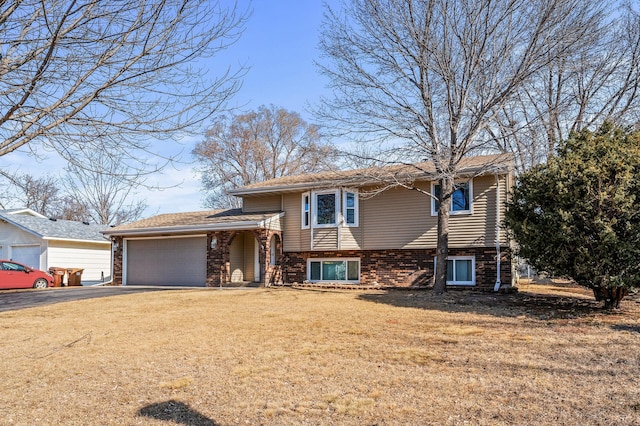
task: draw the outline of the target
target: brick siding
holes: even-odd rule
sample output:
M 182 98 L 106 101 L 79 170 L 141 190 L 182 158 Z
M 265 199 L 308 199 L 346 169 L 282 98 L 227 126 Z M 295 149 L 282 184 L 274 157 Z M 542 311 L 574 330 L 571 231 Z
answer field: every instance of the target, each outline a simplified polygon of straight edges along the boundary
M 368 286 L 373 285 L 406 287 L 414 285 L 431 285 L 433 281 L 435 249 L 427 250 L 397 250 L 380 250 L 360 251 L 350 250 L 336 251 L 292 252 L 285 253 L 282 260 L 282 276 L 284 284 L 291 284 L 302 283 L 307 280 L 306 270 L 308 258 L 359 258 L 361 265 L 360 284 Z M 476 288 L 493 289 L 496 279 L 496 248 L 485 248 L 449 249 L 449 256 L 475 256 Z M 501 283 L 510 285 L 512 276 L 510 255 L 508 250 L 502 250 L 501 255 Z

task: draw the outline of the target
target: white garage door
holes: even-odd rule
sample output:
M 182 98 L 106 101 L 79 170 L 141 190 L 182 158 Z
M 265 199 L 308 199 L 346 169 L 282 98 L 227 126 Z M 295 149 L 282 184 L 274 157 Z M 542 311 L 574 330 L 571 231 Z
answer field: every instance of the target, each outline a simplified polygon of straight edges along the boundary
M 126 270 L 125 285 L 157 285 L 180 286 L 206 286 L 206 237 L 202 237 L 152 239 L 127 240 L 126 249 Z
M 16 262 L 21 263 L 36 269 L 40 269 L 40 245 L 34 246 L 11 246 L 11 260 Z

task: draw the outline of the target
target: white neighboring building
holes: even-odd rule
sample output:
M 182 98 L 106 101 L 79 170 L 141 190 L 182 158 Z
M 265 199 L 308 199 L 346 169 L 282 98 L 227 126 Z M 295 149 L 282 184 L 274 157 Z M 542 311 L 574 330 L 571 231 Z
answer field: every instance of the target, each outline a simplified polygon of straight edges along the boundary
M 82 276 L 82 285 L 90 285 L 111 281 L 111 242 L 100 232 L 106 230 L 107 226 L 90 224 L 74 221 L 50 219 L 30 209 L 15 209 L 13 210 L 0 210 L 0 259 L 12 260 L 46 272 L 51 267 L 84 269 Z

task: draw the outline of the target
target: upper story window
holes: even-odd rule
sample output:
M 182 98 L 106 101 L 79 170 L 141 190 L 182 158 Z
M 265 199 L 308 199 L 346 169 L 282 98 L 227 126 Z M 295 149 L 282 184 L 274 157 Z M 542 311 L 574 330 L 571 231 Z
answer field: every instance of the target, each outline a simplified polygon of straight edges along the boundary
M 311 197 L 309 193 L 304 193 L 302 196 L 302 209 L 301 207 L 302 215 L 301 219 L 302 223 L 302 228 L 305 229 L 310 227 L 311 213 L 310 211 L 311 201 L 310 202 Z
M 465 182 L 455 183 L 453 193 L 451 197 L 451 206 L 450 210 L 451 214 L 467 214 L 472 212 L 473 189 L 472 180 Z M 432 182 L 432 193 L 436 198 L 440 198 L 441 189 L 440 185 Z M 437 215 L 439 204 L 436 199 L 432 199 L 432 215 Z
M 340 225 L 349 226 L 358 226 L 359 216 L 359 207 L 358 194 L 357 190 L 336 190 L 315 191 L 308 193 L 303 193 L 301 201 L 301 228 L 306 229 L 312 227 L 336 227 Z
M 348 226 L 358 226 L 358 193 L 353 191 L 343 191 L 343 210 L 344 224 Z
M 313 208 L 314 218 L 314 226 L 322 227 L 337 226 L 338 208 L 338 192 L 336 189 L 335 191 L 317 192 L 314 197 L 315 204 Z

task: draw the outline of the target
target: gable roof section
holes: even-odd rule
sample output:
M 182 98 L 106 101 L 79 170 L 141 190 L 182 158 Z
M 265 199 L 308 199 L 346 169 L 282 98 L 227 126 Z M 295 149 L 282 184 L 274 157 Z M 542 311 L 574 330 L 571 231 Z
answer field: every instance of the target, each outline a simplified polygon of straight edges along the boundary
M 108 227 L 103 225 L 87 224 L 78 221 L 62 220 L 52 220 L 45 217 L 34 216 L 27 214 L 20 214 L 25 210 L 2 210 L 0 213 L 0 219 L 25 231 L 40 238 L 47 240 L 53 240 L 87 242 L 110 243 L 101 232 Z
M 29 208 L 22 208 L 20 209 L 15 209 L 1 210 L 0 213 L 4 213 L 16 215 L 16 214 L 25 215 L 29 215 L 35 217 L 43 218 L 47 218 L 46 216 L 39 213 Z
M 229 191 L 236 196 L 300 191 L 322 187 L 341 186 L 364 186 L 388 183 L 395 180 L 433 180 L 436 176 L 435 166 L 431 161 L 421 163 L 407 164 L 342 171 L 334 171 L 283 177 L 256 183 Z M 489 155 L 463 158 L 459 165 L 459 177 L 465 177 L 497 173 L 504 174 L 514 169 L 512 154 Z
M 103 231 L 104 235 L 145 235 L 161 233 L 183 233 L 181 234 L 219 230 L 241 230 L 269 228 L 277 225 L 276 220 L 283 216 L 284 212 L 243 213 L 241 209 L 230 209 L 228 210 L 214 210 L 182 213 L 162 214 L 128 224 L 110 228 Z

